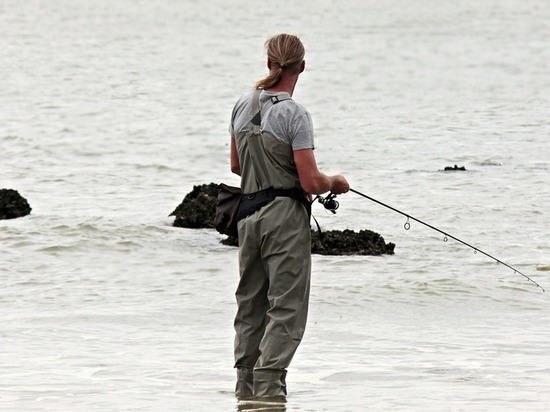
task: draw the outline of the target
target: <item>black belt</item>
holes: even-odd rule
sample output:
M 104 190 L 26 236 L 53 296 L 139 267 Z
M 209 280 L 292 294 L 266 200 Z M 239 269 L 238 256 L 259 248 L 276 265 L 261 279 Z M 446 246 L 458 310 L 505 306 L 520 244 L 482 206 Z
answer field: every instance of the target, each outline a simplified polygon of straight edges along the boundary
M 240 220 L 254 213 L 259 210 L 264 206 L 270 203 L 277 197 L 281 196 L 290 197 L 302 203 L 308 213 L 308 219 L 311 214 L 311 204 L 307 199 L 305 193 L 300 188 L 282 189 L 275 189 L 271 187 L 257 192 L 242 195 L 237 215 L 237 220 Z

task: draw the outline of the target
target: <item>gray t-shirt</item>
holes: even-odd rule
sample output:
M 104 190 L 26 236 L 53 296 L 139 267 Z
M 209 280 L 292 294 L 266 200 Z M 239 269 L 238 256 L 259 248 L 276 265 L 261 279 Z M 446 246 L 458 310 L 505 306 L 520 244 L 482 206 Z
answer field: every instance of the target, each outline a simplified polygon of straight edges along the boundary
M 261 130 L 266 132 L 281 142 L 290 144 L 293 150 L 310 149 L 314 149 L 314 138 L 313 127 L 311 117 L 305 108 L 291 99 L 277 103 L 266 111 L 262 113 Z M 252 115 L 251 114 L 252 99 L 254 90 L 245 94 L 238 100 L 233 109 L 229 131 L 233 138 L 241 131 L 246 130 L 249 126 Z M 262 91 L 260 95 L 260 108 L 272 97 L 279 95 L 286 95 L 286 93 L 278 93 Z

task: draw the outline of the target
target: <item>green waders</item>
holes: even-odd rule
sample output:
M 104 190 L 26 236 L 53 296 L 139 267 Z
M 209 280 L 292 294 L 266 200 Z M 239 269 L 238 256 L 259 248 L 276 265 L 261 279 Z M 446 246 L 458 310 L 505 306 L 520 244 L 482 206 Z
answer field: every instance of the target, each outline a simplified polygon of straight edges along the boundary
M 305 330 L 309 298 L 311 267 L 311 244 L 309 215 L 304 206 L 296 199 L 281 196 L 238 223 L 240 280 L 236 293 L 238 309 L 235 319 L 235 366 L 237 370 L 236 396 L 240 398 L 256 397 L 265 398 L 278 398 L 286 396 L 286 371 L 301 341 Z M 299 179 L 293 163 L 292 151 L 289 147 L 278 142 L 272 137 L 259 134 L 257 128 L 254 133 L 248 132 L 236 137 L 240 162 L 250 166 L 242 168 L 243 172 L 241 185 L 244 193 L 250 193 L 270 187 L 281 188 L 299 187 Z

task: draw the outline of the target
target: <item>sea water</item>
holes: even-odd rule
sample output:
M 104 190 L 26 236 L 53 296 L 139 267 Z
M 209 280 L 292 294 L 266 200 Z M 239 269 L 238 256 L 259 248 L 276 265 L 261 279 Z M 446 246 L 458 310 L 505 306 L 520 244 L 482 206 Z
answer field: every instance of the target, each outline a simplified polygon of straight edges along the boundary
M 550 3 L 544 0 L 464 1 L 285 0 L 278 2 L 227 1 L 61 0 L 0 0 L 0 187 L 18 190 L 34 208 L 29 216 L 0 223 L 0 411 L 234 411 L 233 328 L 238 250 L 221 245 L 216 231 L 174 228 L 169 215 L 195 185 L 213 182 L 239 183 L 229 170 L 227 129 L 233 102 L 266 72 L 263 43 L 269 35 L 284 31 L 299 34 L 306 47 L 306 67 L 293 96 L 311 112 L 316 130 L 316 157 L 323 172 L 345 174 L 353 188 L 436 227 L 506 262 L 547 289 L 546 293 L 515 271 L 411 219 L 409 231 L 404 229 L 407 217 L 355 194 L 339 195 L 340 207 L 334 215 L 315 205 L 313 212 L 323 229 L 371 229 L 397 245 L 393 256 L 314 256 L 310 312 L 307 333 L 289 369 L 287 411 L 544 411 L 550 408 L 550 272 L 536 270 L 550 264 L 550 47 Z M 467 168 L 462 172 L 441 171 L 454 164 Z

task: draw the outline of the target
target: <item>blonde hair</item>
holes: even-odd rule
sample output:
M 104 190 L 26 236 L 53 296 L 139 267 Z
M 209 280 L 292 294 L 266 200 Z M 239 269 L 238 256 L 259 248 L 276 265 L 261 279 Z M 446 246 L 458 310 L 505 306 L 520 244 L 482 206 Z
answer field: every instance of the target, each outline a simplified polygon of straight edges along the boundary
M 300 70 L 300 66 L 305 56 L 305 49 L 301 41 L 297 36 L 283 33 L 271 37 L 265 42 L 265 46 L 267 53 L 268 60 L 276 65 L 277 70 L 272 72 L 266 77 L 255 84 L 255 89 L 268 89 L 276 85 L 280 80 L 284 70 L 288 70 L 295 74 Z

